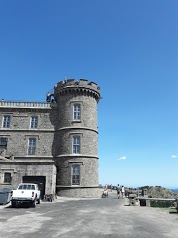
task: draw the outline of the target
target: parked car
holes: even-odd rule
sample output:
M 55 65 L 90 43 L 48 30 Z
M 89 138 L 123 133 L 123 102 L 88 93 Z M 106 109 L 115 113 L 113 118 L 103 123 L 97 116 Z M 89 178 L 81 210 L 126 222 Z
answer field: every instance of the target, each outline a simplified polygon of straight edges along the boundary
M 19 204 L 28 204 L 32 206 L 32 207 L 36 207 L 36 203 L 40 204 L 40 193 L 41 195 L 39 188 L 37 184 L 29 183 L 20 183 L 16 190 L 12 190 L 11 193 L 11 201 L 12 207 L 16 207 Z

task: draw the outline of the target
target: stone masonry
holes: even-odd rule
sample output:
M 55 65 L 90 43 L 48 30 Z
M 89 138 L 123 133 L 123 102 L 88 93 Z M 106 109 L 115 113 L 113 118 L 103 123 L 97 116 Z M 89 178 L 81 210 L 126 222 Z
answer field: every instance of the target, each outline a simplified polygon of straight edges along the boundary
M 0 167 L 0 187 L 15 187 L 22 181 L 25 175 L 27 179 L 36 179 L 44 177 L 45 185 L 45 194 L 52 194 L 56 193 L 61 196 L 78 197 L 95 197 L 99 196 L 98 179 L 98 136 L 97 113 L 97 104 L 100 98 L 100 89 L 94 82 L 89 83 L 85 78 L 78 81 L 70 79 L 63 81 L 59 81 L 54 88 L 53 100 L 48 103 L 44 102 L 16 102 L 0 101 L 0 119 L 2 127 L 0 129 L 0 138 L 7 138 L 7 146 L 4 156 L 1 152 Z M 36 146 L 35 155 L 28 155 L 28 144 L 29 138 L 36 138 Z M 30 123 L 33 116 L 38 117 L 38 124 L 37 128 L 30 128 Z M 10 124 L 9 128 L 4 128 L 3 125 L 4 116 L 10 115 Z M 5 173 L 11 173 L 12 179 L 10 183 L 4 182 Z M 78 114 L 80 118 L 76 120 L 74 117 L 74 109 L 75 105 L 78 109 Z M 74 142 L 75 137 L 78 141 L 76 146 Z M 80 150 L 76 152 L 74 149 L 75 147 Z

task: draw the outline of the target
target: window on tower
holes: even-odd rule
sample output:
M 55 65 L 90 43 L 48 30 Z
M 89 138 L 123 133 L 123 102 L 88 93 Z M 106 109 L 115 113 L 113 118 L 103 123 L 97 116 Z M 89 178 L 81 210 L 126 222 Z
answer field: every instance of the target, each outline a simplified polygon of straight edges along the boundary
M 80 183 L 80 165 L 78 164 L 73 164 L 71 170 L 72 168 L 71 175 L 72 173 L 72 178 L 71 179 L 72 185 L 79 185 Z
M 73 120 L 77 120 L 75 121 L 80 120 L 81 120 L 81 105 L 79 104 L 74 104 L 73 107 Z
M 72 152 L 75 154 L 79 154 L 80 152 L 80 147 L 81 143 L 80 140 L 80 136 L 73 136 L 73 148 Z

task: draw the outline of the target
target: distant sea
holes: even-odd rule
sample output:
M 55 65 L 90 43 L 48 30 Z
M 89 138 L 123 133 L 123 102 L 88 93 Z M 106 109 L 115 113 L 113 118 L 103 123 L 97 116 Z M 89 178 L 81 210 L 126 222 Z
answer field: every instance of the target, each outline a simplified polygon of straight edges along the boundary
M 178 194 L 178 188 L 176 189 L 169 189 L 172 190 L 174 192 Z

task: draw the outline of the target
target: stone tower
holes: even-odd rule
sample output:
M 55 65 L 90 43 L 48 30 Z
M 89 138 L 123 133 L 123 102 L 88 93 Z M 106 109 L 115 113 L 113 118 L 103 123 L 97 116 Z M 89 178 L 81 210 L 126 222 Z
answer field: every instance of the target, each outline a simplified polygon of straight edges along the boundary
M 59 196 L 79 197 L 95 197 L 99 196 L 98 175 L 98 138 L 97 115 L 97 104 L 100 98 L 100 88 L 93 82 L 88 83 L 88 80 L 82 79 L 78 81 L 71 79 L 63 81 L 59 81 L 54 88 L 54 96 L 56 104 L 53 110 L 54 125 L 55 133 L 54 131 L 53 152 L 53 156 L 55 160 L 57 168 L 57 178 L 56 191 Z

